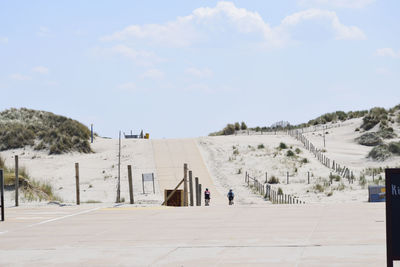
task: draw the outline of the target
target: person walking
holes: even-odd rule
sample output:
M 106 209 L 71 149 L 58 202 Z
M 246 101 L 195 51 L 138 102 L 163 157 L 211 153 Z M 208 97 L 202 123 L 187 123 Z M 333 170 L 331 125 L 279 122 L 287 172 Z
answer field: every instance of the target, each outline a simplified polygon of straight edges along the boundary
M 209 206 L 210 200 L 210 192 L 207 187 L 204 193 L 205 205 L 205 206 Z
M 229 201 L 229 205 L 233 205 L 234 204 L 233 199 L 234 201 L 234 194 L 232 190 L 233 189 L 230 189 L 227 195 Z

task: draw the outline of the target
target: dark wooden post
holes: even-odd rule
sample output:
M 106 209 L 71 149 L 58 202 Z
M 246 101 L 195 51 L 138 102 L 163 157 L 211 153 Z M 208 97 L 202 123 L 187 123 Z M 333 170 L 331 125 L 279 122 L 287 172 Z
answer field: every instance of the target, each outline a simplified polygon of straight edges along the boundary
M 203 185 L 199 184 L 199 206 L 201 206 L 201 200 L 202 196 L 201 198 L 202 194 L 202 186 Z
M 199 191 L 200 193 L 199 188 L 199 178 L 197 177 L 195 177 L 195 182 L 196 198 L 196 206 L 200 206 L 200 203 L 199 198 L 200 196 Z
M 187 176 L 188 170 L 187 163 L 185 163 L 184 166 L 184 196 L 183 198 L 184 206 L 188 206 L 188 181 Z
M 289 172 L 287 172 L 287 184 L 289 184 Z
M 19 168 L 18 155 L 15 155 L 15 206 L 19 206 L 19 195 L 18 197 L 19 191 Z
M 79 163 L 75 163 L 75 170 L 76 186 L 76 201 L 77 205 L 80 205 L 80 198 L 79 181 Z
M 189 171 L 189 182 L 190 198 L 190 206 L 194 206 L 194 197 L 193 186 L 192 171 Z
M 266 178 L 265 183 L 269 182 L 268 181 L 268 176 L 266 171 L 265 176 Z
M 129 186 L 130 200 L 130 204 L 134 204 L 133 186 L 132 179 L 132 174 L 131 165 L 128 165 L 128 176 Z
M 4 209 L 4 182 L 3 169 L 0 169 L 0 194 L 1 216 L 1 221 L 3 221 L 5 220 Z
M 310 184 L 310 172 L 308 170 L 308 184 Z

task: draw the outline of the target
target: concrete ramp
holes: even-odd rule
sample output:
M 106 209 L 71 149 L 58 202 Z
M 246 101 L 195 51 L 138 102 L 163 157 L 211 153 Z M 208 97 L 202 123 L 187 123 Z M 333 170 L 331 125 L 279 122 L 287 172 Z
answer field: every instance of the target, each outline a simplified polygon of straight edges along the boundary
M 193 182 L 195 177 L 198 177 L 202 187 L 203 193 L 206 187 L 211 191 L 211 205 L 223 204 L 225 199 L 220 195 L 215 187 L 210 175 L 194 139 L 161 139 L 159 140 L 152 140 L 155 165 L 161 193 L 166 189 L 173 189 L 183 178 L 183 167 L 184 163 L 188 163 L 188 167 L 193 173 Z M 202 194 L 202 205 L 204 205 L 204 197 Z M 183 185 L 181 187 L 183 190 Z

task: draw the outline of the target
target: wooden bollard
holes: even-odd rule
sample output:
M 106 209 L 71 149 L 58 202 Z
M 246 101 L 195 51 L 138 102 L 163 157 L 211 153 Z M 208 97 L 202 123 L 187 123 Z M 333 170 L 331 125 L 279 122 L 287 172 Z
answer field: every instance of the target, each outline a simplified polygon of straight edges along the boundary
M 202 191 L 202 186 L 203 185 L 199 184 L 199 206 L 201 206 Z
M 289 172 L 287 172 L 287 184 L 289 184 Z
M 1 221 L 3 221 L 5 220 L 4 209 L 4 180 L 3 169 L 0 169 L 0 195 L 1 215 Z
M 308 184 L 310 184 L 310 172 L 308 170 Z
M 265 183 L 269 182 L 268 181 L 268 176 L 266 171 L 265 176 Z
M 80 196 L 79 179 L 79 163 L 75 163 L 75 170 L 76 186 L 76 201 L 77 205 L 80 205 Z
M 188 206 L 188 179 L 187 175 L 188 171 L 187 163 L 184 163 L 184 189 L 183 204 L 184 206 Z
M 129 186 L 130 200 L 130 204 L 134 204 L 133 186 L 132 179 L 132 174 L 131 165 L 128 165 L 128 178 Z
M 193 184 L 192 175 L 192 171 L 189 171 L 189 182 L 190 198 L 190 206 L 194 206 L 194 199 Z
M 18 155 L 15 155 L 15 206 L 19 206 L 19 195 L 18 197 L 19 191 L 19 168 Z
M 196 199 L 196 206 L 200 206 L 200 196 L 199 192 L 202 193 L 199 190 L 199 178 L 197 177 L 195 177 L 195 183 Z

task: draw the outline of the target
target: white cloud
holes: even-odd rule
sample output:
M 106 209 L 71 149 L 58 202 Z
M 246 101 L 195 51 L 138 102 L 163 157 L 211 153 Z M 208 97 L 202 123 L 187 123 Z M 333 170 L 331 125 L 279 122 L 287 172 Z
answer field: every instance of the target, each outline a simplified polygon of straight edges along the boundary
M 10 78 L 14 80 L 24 81 L 29 80 L 31 80 L 31 77 L 29 76 L 23 75 L 21 74 L 18 73 L 10 75 Z
M 117 54 L 132 60 L 141 65 L 151 65 L 156 62 L 159 62 L 164 61 L 158 57 L 152 52 L 141 50 L 136 50 L 125 45 L 114 45 L 110 50 L 113 54 Z
M 284 45 L 289 39 L 291 27 L 298 25 L 301 21 L 308 20 L 327 20 L 331 22 L 331 26 L 334 30 L 336 39 L 366 39 L 364 34 L 357 26 L 347 26 L 341 23 L 335 12 L 317 9 L 311 9 L 292 14 L 283 19 L 281 24 L 275 27 L 271 27 L 257 12 L 253 12 L 243 8 L 238 8 L 232 2 L 218 2 L 215 7 L 203 7 L 195 9 L 191 14 L 183 17 L 178 17 L 176 20 L 162 24 L 131 25 L 110 35 L 101 38 L 102 41 L 115 41 L 142 40 L 154 44 L 168 45 L 178 47 L 188 46 L 200 42 L 205 42 L 211 34 L 219 35 L 232 29 L 240 34 L 247 34 L 258 37 L 262 43 L 275 47 Z
M 375 72 L 378 74 L 383 75 L 390 75 L 391 73 L 392 72 L 388 69 L 383 67 L 378 67 L 380 68 L 376 68 Z
M 213 74 L 213 72 L 209 69 L 208 68 L 200 69 L 192 67 L 185 69 L 185 73 L 196 77 L 203 78 L 207 78 L 212 76 Z
M 6 37 L 0 37 L 0 43 L 4 43 L 4 44 L 8 43 L 8 38 Z
M 335 33 L 335 39 L 347 39 L 362 40 L 366 38 L 364 33 L 356 26 L 347 26 L 341 23 L 338 17 L 335 12 L 331 11 L 316 9 L 309 9 L 307 10 L 298 12 L 288 16 L 284 18 L 282 22 L 281 27 L 292 27 L 297 25 L 303 21 L 312 20 L 328 20 L 331 24 L 332 29 Z
M 165 74 L 161 70 L 157 69 L 150 69 L 141 75 L 141 78 L 156 79 L 160 79 L 164 78 Z
M 377 49 L 376 54 L 376 55 L 385 57 L 400 58 L 400 51 L 396 53 L 392 48 L 379 48 L 381 49 Z
M 49 86 L 57 86 L 60 84 L 58 82 L 54 81 L 46 81 L 45 80 L 44 85 Z
M 376 1 L 374 0 L 298 0 L 298 3 L 303 6 L 321 6 L 341 8 L 363 8 L 372 3 Z
M 121 84 L 116 87 L 121 91 L 130 92 L 137 90 L 137 87 L 135 83 L 133 82 L 128 82 Z
M 48 74 L 49 70 L 49 69 L 43 66 L 37 66 L 33 68 L 32 71 L 42 74 Z
M 38 36 L 39 36 L 43 37 L 48 35 L 50 32 L 50 31 L 47 27 L 41 26 L 39 29 L 38 33 L 37 31 Z

